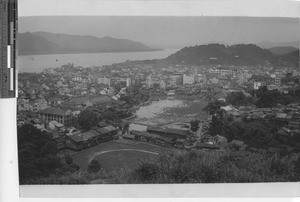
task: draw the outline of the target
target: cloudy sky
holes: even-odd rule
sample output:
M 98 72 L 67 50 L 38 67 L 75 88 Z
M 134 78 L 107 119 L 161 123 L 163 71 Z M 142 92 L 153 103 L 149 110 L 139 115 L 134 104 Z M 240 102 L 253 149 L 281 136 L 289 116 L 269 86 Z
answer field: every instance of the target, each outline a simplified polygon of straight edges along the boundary
M 300 9 L 299 1 L 275 0 L 209 0 L 200 0 L 196 1 L 188 0 L 167 0 L 163 1 L 151 0 L 130 1 L 126 0 L 19 0 L 19 16 L 64 15 L 156 15 L 171 16 L 175 15 L 192 16 L 197 16 L 201 15 L 210 16 L 266 16 L 289 17 L 299 17 Z
M 206 1 L 200 0 L 196 1 L 188 0 L 183 1 L 175 0 L 158 1 L 150 0 L 138 1 L 112 0 L 108 1 L 100 0 L 19 0 L 19 28 L 20 32 L 28 32 L 43 31 L 55 33 L 60 33 L 82 35 L 91 35 L 99 37 L 109 36 L 116 38 L 123 38 L 138 41 L 153 47 L 174 47 L 178 48 L 190 45 L 202 44 L 215 42 L 231 44 L 236 43 L 255 43 L 265 41 L 278 42 L 295 41 L 299 41 L 300 29 L 299 17 L 300 11 L 300 5 L 299 1 L 260 0 L 214 0 Z M 216 16 L 228 16 L 226 17 L 214 17 Z

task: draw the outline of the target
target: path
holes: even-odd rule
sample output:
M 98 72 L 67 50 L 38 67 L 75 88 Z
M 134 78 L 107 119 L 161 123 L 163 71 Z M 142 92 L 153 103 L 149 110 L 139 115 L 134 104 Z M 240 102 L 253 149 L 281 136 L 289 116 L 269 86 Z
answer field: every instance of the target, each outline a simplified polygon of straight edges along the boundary
M 147 153 L 155 155 L 159 155 L 159 153 L 155 152 L 145 151 L 147 150 L 131 149 L 117 149 L 115 150 L 108 150 L 94 153 L 91 157 L 89 157 L 88 163 L 90 163 L 95 157 L 103 154 L 112 152 L 125 151 L 135 151 L 140 152 Z

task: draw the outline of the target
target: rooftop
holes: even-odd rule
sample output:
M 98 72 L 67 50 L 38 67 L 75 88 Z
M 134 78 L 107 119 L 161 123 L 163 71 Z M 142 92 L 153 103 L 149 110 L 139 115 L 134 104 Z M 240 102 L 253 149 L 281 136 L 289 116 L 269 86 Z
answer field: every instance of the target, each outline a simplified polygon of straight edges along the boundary
M 39 113 L 48 114 L 63 116 L 66 115 L 66 111 L 68 110 L 63 110 L 59 108 L 50 107 L 43 110 L 40 110 Z

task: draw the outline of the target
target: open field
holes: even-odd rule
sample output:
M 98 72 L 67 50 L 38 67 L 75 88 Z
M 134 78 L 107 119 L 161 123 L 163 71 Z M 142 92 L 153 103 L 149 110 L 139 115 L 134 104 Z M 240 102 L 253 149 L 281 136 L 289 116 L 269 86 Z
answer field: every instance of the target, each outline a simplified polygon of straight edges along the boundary
M 129 141 L 123 140 L 118 140 L 116 141 L 112 141 L 92 147 L 88 149 L 72 154 L 71 156 L 76 164 L 77 164 L 83 169 L 87 169 L 88 164 L 91 160 L 96 159 L 100 162 L 103 167 L 108 169 L 111 168 L 132 168 L 138 165 L 138 160 L 141 159 L 141 160 L 150 158 L 154 158 L 165 149 L 155 145 L 151 145 L 146 143 Z

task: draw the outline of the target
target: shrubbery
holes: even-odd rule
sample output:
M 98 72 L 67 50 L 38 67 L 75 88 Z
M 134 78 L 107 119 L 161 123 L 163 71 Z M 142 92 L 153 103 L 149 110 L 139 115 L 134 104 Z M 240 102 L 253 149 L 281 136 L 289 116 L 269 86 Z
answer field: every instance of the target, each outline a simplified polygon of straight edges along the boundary
M 95 160 L 93 160 L 89 163 L 87 171 L 90 172 L 94 173 L 98 172 L 101 168 L 101 165 L 99 161 L 94 159 Z
M 95 172 L 77 171 L 73 173 L 60 176 L 54 175 L 29 182 L 31 184 L 81 184 L 98 183 L 121 184 L 129 184 L 166 183 L 239 183 L 262 182 L 288 182 L 300 180 L 300 158 L 296 155 L 292 155 L 283 157 L 276 155 L 270 155 L 247 152 L 223 151 L 225 152 L 213 151 L 190 150 L 189 152 L 183 151 L 169 152 L 161 154 L 158 158 L 141 161 L 137 167 L 131 170 L 125 169 L 102 169 L 98 170 L 99 166 L 90 166 L 95 168 Z M 100 165 L 96 161 L 92 161 L 89 165 Z

